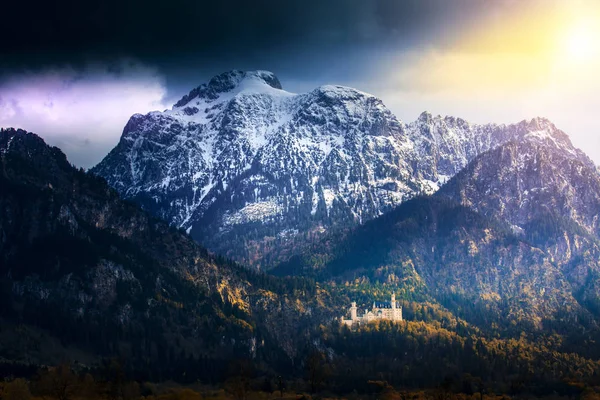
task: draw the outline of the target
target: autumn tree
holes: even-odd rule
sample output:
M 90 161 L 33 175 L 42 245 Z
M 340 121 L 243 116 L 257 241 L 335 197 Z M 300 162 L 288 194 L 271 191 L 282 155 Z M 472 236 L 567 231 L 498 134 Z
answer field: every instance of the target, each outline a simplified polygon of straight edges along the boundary
M 2 394 L 1 398 L 4 400 L 30 400 L 32 396 L 31 395 L 27 382 L 23 379 L 20 378 L 6 384 L 5 385 Z
M 78 380 L 68 363 L 64 363 L 58 366 L 40 372 L 37 388 L 42 395 L 48 395 L 58 400 L 69 400 L 73 398 L 76 393 L 78 384 Z

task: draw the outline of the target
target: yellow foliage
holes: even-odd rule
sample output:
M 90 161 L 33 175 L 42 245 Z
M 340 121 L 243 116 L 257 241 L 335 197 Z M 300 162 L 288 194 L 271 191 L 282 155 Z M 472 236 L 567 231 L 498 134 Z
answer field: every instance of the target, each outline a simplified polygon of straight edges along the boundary
M 277 300 L 278 296 L 274 292 L 265 290 L 264 289 L 260 289 L 259 288 L 258 293 L 260 296 L 260 297 L 265 298 L 271 301 L 273 301 Z
M 230 283 L 224 280 L 223 280 L 218 283 L 217 289 L 222 299 L 227 301 L 233 305 L 248 313 L 250 311 L 250 307 L 248 303 L 244 300 L 247 294 L 243 288 L 230 285 Z
M 501 296 L 498 293 L 494 292 L 490 292 L 486 293 L 482 293 L 480 296 L 482 300 L 487 301 L 499 301 L 501 300 Z
M 165 303 L 175 308 L 179 309 L 183 309 L 184 307 L 183 303 L 172 300 L 163 296 L 159 293 L 157 293 L 156 296 L 157 301 Z

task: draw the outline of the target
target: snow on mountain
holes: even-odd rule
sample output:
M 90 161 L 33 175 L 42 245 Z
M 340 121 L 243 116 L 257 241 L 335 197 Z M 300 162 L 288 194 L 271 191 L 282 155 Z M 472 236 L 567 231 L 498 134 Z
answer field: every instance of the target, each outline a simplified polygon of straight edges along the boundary
M 419 155 L 417 169 L 422 174 L 429 179 L 442 182 L 446 181 L 457 173 L 478 155 L 508 142 L 528 140 L 562 150 L 568 153 L 570 157 L 577 159 L 592 167 L 593 163 L 581 150 L 574 148 L 568 136 L 545 118 L 535 118 L 531 120 L 509 125 L 487 124 L 483 125 L 471 124 L 463 119 L 452 117 L 434 117 L 426 112 L 421 114 L 417 121 L 407 125 L 407 131 Z
M 508 222 L 516 232 L 526 235 L 552 220 L 569 221 L 571 227 L 576 226 L 580 233 L 598 237 L 600 233 L 600 178 L 597 174 L 595 166 L 579 158 L 579 152 L 571 148 L 566 148 L 544 132 L 534 131 L 525 135 L 523 141 L 507 143 L 479 156 L 460 172 L 438 194 L 451 198 L 483 214 Z
M 350 226 L 378 216 L 417 194 L 434 192 L 479 154 L 509 141 L 520 140 L 525 136 L 570 150 L 573 156 L 589 160 L 584 154 L 573 148 L 567 136 L 546 120 L 538 119 L 513 125 L 473 125 L 459 118 L 433 116 L 424 112 L 416 122 L 405 125 L 375 96 L 348 87 L 325 85 L 303 95 L 286 92 L 275 75 L 265 71 L 231 71 L 217 76 L 193 90 L 176 103 L 171 110 L 134 115 L 126 125 L 120 142 L 93 171 L 102 176 L 123 195 L 138 202 L 147 210 L 187 230 L 198 240 L 217 251 L 230 250 L 229 255 L 245 262 L 254 262 L 248 249 L 252 244 L 259 260 L 266 253 L 265 240 L 275 237 L 289 239 L 292 231 L 300 238 L 315 227 Z

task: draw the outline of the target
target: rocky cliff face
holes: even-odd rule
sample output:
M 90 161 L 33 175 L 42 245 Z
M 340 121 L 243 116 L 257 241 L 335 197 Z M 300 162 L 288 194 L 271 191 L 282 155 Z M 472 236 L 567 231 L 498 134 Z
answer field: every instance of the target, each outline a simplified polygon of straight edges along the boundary
M 496 217 L 511 223 L 515 231 L 525 233 L 535 230 L 536 226 L 530 226 L 533 222 L 547 216 L 560 217 L 574 222 L 588 234 L 598 236 L 600 229 L 598 218 L 600 211 L 600 178 L 594 165 L 581 158 L 577 154 L 559 147 L 542 143 L 534 136 L 522 141 L 508 143 L 477 158 L 462 171 L 441 190 L 439 194 L 457 199 L 463 204 L 484 214 Z
M 581 150 L 574 148 L 568 136 L 545 118 L 535 118 L 531 120 L 509 125 L 488 124 L 484 125 L 471 124 L 462 119 L 453 117 L 434 117 L 428 113 L 423 113 L 416 122 L 408 124 L 406 129 L 412 141 L 415 145 L 416 152 L 419 156 L 416 170 L 425 176 L 443 182 L 455 175 L 480 154 L 509 142 L 521 142 L 525 140 L 543 146 L 548 146 L 557 149 L 588 166 L 593 167 L 593 163 Z
M 543 141 L 536 135 L 519 142 L 511 142 L 478 157 L 439 191 L 438 195 L 455 200 L 491 218 L 506 222 L 516 235 L 529 241 L 545 251 L 561 269 L 564 277 L 573 285 L 572 293 L 595 310 L 599 303 L 597 283 L 600 272 L 600 228 L 598 219 L 600 215 L 600 178 L 594 165 L 568 149 Z
M 430 194 L 479 154 L 510 140 L 518 140 L 531 133 L 539 132 L 561 145 L 572 148 L 566 136 L 547 121 L 539 119 L 514 125 L 473 125 L 461 119 L 434 117 L 424 112 L 416 122 L 407 125 L 398 120 L 376 97 L 351 88 L 336 86 L 323 86 L 305 94 L 293 94 L 283 90 L 279 81 L 272 73 L 261 71 L 248 72 L 232 71 L 215 77 L 183 97 L 171 110 L 133 116 L 126 126 L 119 143 L 93 171 L 104 178 L 126 198 L 134 200 L 150 212 L 191 233 L 193 237 L 210 248 L 249 264 L 264 265 L 273 264 L 292 253 L 280 250 L 291 243 L 293 247 L 329 228 L 354 226 L 385 213 L 417 194 Z

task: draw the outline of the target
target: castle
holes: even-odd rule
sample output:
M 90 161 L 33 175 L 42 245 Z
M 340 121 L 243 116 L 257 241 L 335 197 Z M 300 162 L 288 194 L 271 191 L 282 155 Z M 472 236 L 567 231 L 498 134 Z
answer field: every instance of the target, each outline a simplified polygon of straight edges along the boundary
M 341 322 L 346 325 L 351 326 L 357 324 L 361 324 L 383 319 L 395 321 L 403 321 L 402 312 L 402 308 L 395 299 L 395 294 L 391 294 L 391 302 L 374 302 L 371 310 L 366 309 L 364 313 L 359 317 L 356 302 L 351 302 L 350 313 L 350 319 L 345 319 L 341 316 Z

